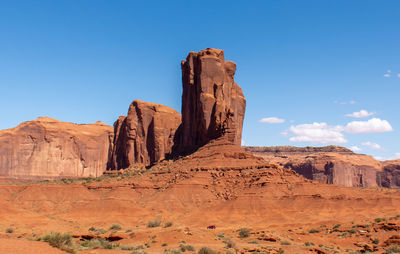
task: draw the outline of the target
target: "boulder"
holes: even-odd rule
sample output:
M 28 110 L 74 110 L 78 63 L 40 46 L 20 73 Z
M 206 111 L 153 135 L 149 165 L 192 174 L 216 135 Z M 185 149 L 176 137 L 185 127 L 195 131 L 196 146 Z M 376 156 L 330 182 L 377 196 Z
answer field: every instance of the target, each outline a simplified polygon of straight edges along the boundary
M 0 175 L 7 177 L 30 178 L 78 177 L 99 176 L 106 170 L 108 153 L 112 143 L 113 136 L 112 127 L 100 122 L 92 124 L 76 124 L 67 122 L 63 122 L 47 117 L 40 117 L 35 120 L 24 122 L 14 128 L 2 130 L 0 132 Z
M 127 168 L 132 164 L 139 163 L 149 166 L 164 159 L 171 153 L 176 131 L 181 123 L 181 116 L 177 111 L 169 107 L 159 104 L 136 100 L 130 105 L 127 117 L 121 116 L 114 124 L 114 144 L 108 164 L 108 169 L 115 170 Z
M 204 145 L 211 140 L 223 137 L 226 142 L 230 144 L 241 145 L 242 128 L 245 111 L 246 101 L 241 88 L 235 83 L 234 78 L 236 67 L 235 63 L 229 61 L 225 61 L 223 50 L 208 48 L 199 52 L 190 52 L 185 60 L 181 63 L 182 73 L 183 94 L 182 97 L 182 125 L 179 131 L 179 135 L 177 147 L 178 151 L 182 154 L 190 152 Z

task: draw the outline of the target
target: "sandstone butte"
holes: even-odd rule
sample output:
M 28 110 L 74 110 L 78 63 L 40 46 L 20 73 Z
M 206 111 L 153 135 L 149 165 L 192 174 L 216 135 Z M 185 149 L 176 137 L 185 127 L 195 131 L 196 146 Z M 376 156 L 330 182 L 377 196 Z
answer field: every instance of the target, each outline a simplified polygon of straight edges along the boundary
M 136 100 L 130 105 L 127 117 L 121 116 L 114 124 L 114 144 L 109 161 L 108 169 L 114 170 L 126 168 L 133 164 L 138 163 L 146 165 L 151 165 L 164 159 L 172 153 L 172 147 L 174 144 L 175 133 L 181 122 L 181 117 L 179 113 L 173 109 L 163 105 Z
M 236 64 L 230 61 L 225 61 L 223 50 L 213 49 L 209 48 L 198 52 L 190 52 L 185 61 L 182 61 L 182 82 L 183 86 L 182 105 L 182 123 L 178 139 L 179 139 L 177 146 L 180 153 L 184 153 L 188 151 L 192 151 L 204 145 L 212 140 L 223 137 L 228 143 L 239 145 L 241 144 L 242 129 L 246 104 L 246 100 L 241 89 L 234 80 L 236 68 Z
M 24 178 L 47 177 L 86 177 L 91 176 L 96 177 L 102 175 L 106 166 L 109 150 L 112 145 L 112 127 L 99 122 L 92 124 L 76 124 L 63 122 L 47 117 L 40 117 L 35 120 L 22 123 L 15 128 L 0 130 L 0 176 Z

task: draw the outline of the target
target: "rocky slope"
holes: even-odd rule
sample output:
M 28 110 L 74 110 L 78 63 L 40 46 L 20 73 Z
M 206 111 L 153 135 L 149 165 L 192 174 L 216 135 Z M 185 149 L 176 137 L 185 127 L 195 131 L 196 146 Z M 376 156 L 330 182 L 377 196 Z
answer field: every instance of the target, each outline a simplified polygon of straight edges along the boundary
M 112 144 L 112 127 L 99 122 L 92 124 L 78 124 L 63 122 L 53 119 L 45 117 L 40 117 L 35 120 L 22 123 L 15 128 L 0 130 L 0 176 L 29 178 L 34 177 L 76 177 L 99 176 L 105 171 L 109 150 Z
M 114 145 L 109 162 L 108 169 L 115 170 L 126 168 L 135 163 L 141 163 L 147 166 L 151 165 L 164 159 L 172 152 L 172 148 L 176 131 L 181 122 L 181 117 L 179 113 L 173 109 L 160 104 L 145 102 L 136 99 L 130 106 L 127 117 L 121 116 L 114 124 Z
M 287 168 L 291 168 L 308 179 L 312 179 L 324 183 L 335 184 L 352 187 L 388 187 L 393 188 L 400 187 L 399 183 L 400 179 L 400 161 L 389 161 L 383 163 L 374 159 L 373 157 L 361 154 L 357 154 L 345 148 L 337 146 L 319 147 L 304 147 L 304 148 L 284 146 L 279 147 L 244 147 L 245 150 L 262 157 L 268 161 L 274 161 Z

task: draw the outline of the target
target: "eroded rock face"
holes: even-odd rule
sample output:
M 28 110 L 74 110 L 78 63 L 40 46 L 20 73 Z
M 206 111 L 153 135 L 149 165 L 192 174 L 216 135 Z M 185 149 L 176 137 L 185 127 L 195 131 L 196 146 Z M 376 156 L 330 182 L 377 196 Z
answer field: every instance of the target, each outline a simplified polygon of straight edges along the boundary
M 183 153 L 196 149 L 204 145 L 211 140 L 223 137 L 229 143 L 239 145 L 241 144 L 242 127 L 245 111 L 246 102 L 242 90 L 234 81 L 234 76 L 236 69 L 235 63 L 229 61 L 225 61 L 223 50 L 213 49 L 208 48 L 199 52 L 190 52 L 185 61 L 182 61 L 182 80 L 183 84 L 182 107 L 182 124 L 179 135 L 179 139 L 178 150 Z
M 378 184 L 380 187 L 393 188 L 399 188 L 400 186 L 400 159 L 398 160 L 391 160 L 383 162 L 383 169 L 382 171 L 377 173 Z
M 357 154 L 346 148 L 337 146 L 319 147 L 296 147 L 283 146 L 279 147 L 245 147 L 245 150 L 262 157 L 268 161 L 274 161 L 287 168 L 291 168 L 308 179 L 316 180 L 323 183 L 334 184 L 351 187 L 370 187 L 381 186 L 381 179 L 385 179 L 392 176 L 387 175 L 379 177 L 382 170 L 382 163 L 367 155 Z
M 126 168 L 135 163 L 141 163 L 145 165 L 151 165 L 166 158 L 171 153 L 174 142 L 175 133 L 181 122 L 181 117 L 179 113 L 173 109 L 160 104 L 145 102 L 136 99 L 130 106 L 129 111 L 127 116 L 121 116 L 114 124 L 114 145 L 108 165 L 108 169 L 114 170 Z
M 99 122 L 92 124 L 78 124 L 63 122 L 53 119 L 45 117 L 40 117 L 35 120 L 22 123 L 15 128 L 0 130 L 0 175 L 3 176 L 27 178 L 42 177 L 77 177 L 100 176 L 106 168 L 108 155 L 109 150 L 112 144 L 112 127 Z

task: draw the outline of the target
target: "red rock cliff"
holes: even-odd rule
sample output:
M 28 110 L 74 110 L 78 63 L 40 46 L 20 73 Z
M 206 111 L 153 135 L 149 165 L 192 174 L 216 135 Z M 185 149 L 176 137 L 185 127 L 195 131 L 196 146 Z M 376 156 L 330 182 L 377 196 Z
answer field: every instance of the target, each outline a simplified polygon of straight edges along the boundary
M 151 165 L 165 158 L 171 151 L 174 141 L 175 133 L 181 122 L 181 118 L 179 113 L 173 109 L 160 104 L 145 102 L 136 99 L 130 106 L 127 117 L 121 116 L 114 124 L 114 145 L 108 165 L 108 169 L 116 170 L 126 168 L 135 163 L 141 163 L 145 165 Z
M 234 81 L 234 76 L 236 69 L 235 63 L 224 60 L 224 51 L 222 50 L 208 48 L 199 52 L 190 52 L 187 57 L 186 61 L 182 61 L 182 80 L 183 84 L 182 107 L 182 125 L 180 131 L 178 149 L 181 153 L 191 151 L 204 145 L 211 140 L 223 137 L 229 143 L 239 145 L 241 144 L 242 127 L 245 111 L 246 102 L 242 90 Z
M 38 119 L 22 123 L 15 128 L 0 130 L 0 175 L 4 176 L 30 178 L 35 177 L 76 177 L 99 176 L 103 173 L 106 168 L 108 153 L 112 140 L 112 127 L 99 122 L 92 124 L 77 124 L 65 122 L 61 122 L 57 120 L 45 117 L 39 117 Z

